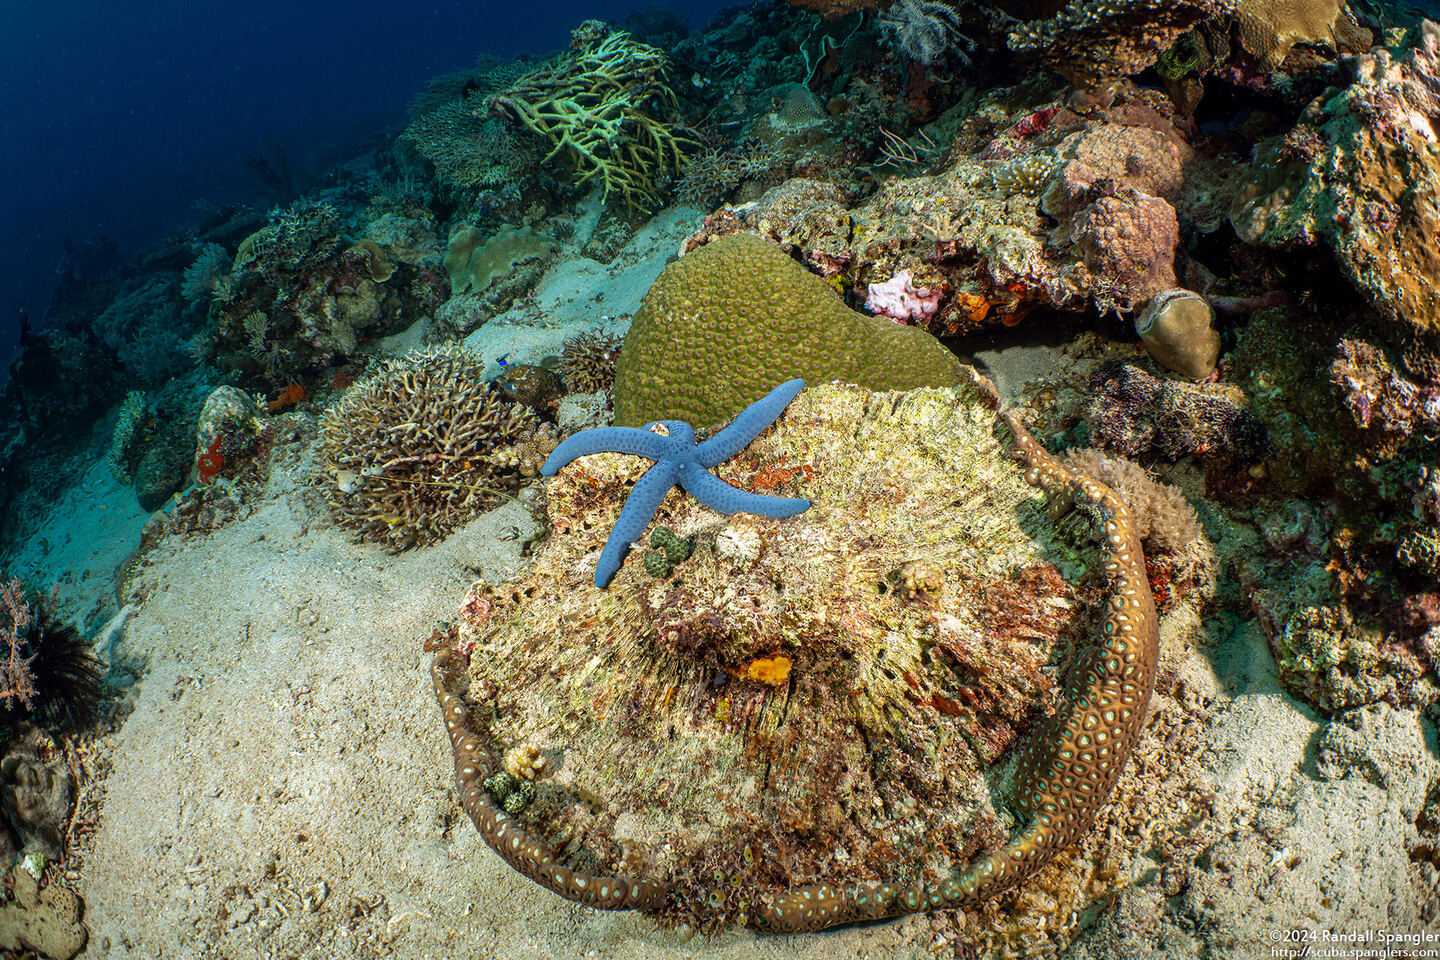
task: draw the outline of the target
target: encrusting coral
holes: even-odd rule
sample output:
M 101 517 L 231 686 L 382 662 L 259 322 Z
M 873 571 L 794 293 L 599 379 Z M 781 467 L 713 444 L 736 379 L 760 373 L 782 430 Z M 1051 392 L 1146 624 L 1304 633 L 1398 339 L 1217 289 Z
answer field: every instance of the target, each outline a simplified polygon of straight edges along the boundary
M 606 28 L 575 36 L 572 51 L 553 64 L 542 67 L 487 99 L 483 111 L 513 120 L 551 144 L 542 163 L 558 157 L 571 166 L 576 184 L 600 186 L 606 199 L 618 198 L 631 208 L 650 209 L 660 205 L 659 179 L 680 174 L 687 157 L 699 143 L 665 117 L 678 107 L 673 92 L 666 83 L 670 60 L 661 50 Z
M 334 521 L 395 550 L 436 542 L 517 487 L 524 474 L 524 462 L 536 455 L 526 445 L 553 446 L 548 430 L 526 405 L 506 401 L 494 385 L 482 380 L 486 361 L 458 347 L 447 345 L 386 363 L 374 376 L 353 385 L 341 401 L 327 410 L 321 421 L 319 451 L 325 470 L 319 481 L 326 487 Z
M 647 293 L 629 329 L 618 365 L 614 395 L 616 425 L 637 426 L 655 420 L 682 420 L 702 429 L 719 425 L 768 392 L 776 383 L 798 377 L 815 384 L 837 379 L 881 390 L 950 385 L 960 380 L 960 363 L 936 340 L 923 330 L 856 313 L 820 278 L 804 269 L 776 246 L 750 235 L 738 234 L 707 243 L 666 268 Z
M 1141 550 L 1128 509 L 1107 488 L 1058 464 L 1008 415 L 1023 471 L 1009 463 L 995 435 L 994 388 L 974 375 L 960 388 L 878 396 L 855 386 L 822 386 L 801 393 L 771 430 L 717 469 L 727 483 L 806 494 L 813 508 L 792 519 L 719 518 L 679 492 L 663 499 L 655 521 L 697 541 L 694 554 L 658 584 L 633 563 L 603 592 L 589 589 L 587 560 L 610 530 L 629 483 L 647 464 L 619 454 L 594 454 L 561 473 L 547 489 L 552 531 L 521 583 L 472 589 L 462 604 L 458 635 L 443 639 L 431 673 L 453 747 L 460 801 L 489 844 L 517 870 L 566 897 L 604 909 L 637 908 L 685 931 L 741 924 L 766 932 L 791 932 L 988 899 L 1027 879 L 1063 847 L 1083 838 L 1123 769 L 1153 688 L 1158 640 Z M 1053 683 L 1040 668 L 1089 622 L 1055 562 L 1094 585 L 1070 524 L 1050 530 L 1024 480 L 1045 489 L 1055 515 L 1070 503 L 1098 505 L 1109 589 L 1098 645 L 1079 654 L 1058 711 L 1025 738 L 1014 779 L 987 776 L 1042 712 Z M 527 744 L 555 759 L 522 816 L 507 814 L 486 787 L 509 744 Z M 995 790 L 1023 819 L 1009 842 Z M 735 527 L 751 532 L 759 550 L 735 551 Z

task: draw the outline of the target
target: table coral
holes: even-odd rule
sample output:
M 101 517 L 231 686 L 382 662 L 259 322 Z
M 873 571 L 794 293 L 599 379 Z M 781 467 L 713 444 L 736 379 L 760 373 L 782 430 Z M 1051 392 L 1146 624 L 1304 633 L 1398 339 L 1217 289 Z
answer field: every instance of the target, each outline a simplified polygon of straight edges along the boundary
M 697 540 L 695 555 L 661 584 L 630 565 L 604 593 L 587 587 L 588 564 L 643 464 L 631 457 L 601 453 L 551 482 L 547 497 L 552 529 L 531 573 L 516 584 L 471 589 L 456 638 L 444 644 L 431 671 L 453 747 L 460 801 L 485 838 L 512 866 L 559 894 L 602 909 L 637 908 L 685 931 L 742 924 L 773 933 L 802 930 L 991 898 L 1033 874 L 1057 851 L 1085 835 L 1123 768 L 1153 686 L 1157 641 L 1141 552 L 1126 509 L 1104 486 L 1061 467 L 1010 417 L 1022 470 L 1016 470 L 996 437 L 992 387 L 977 378 L 961 388 L 883 396 L 851 386 L 820 386 L 798 396 L 777 425 L 720 470 L 731 483 L 784 462 L 808 465 L 790 484 L 815 504 L 798 518 L 720 520 L 677 493 L 663 500 L 656 520 Z M 1045 488 L 1055 510 L 1080 502 L 1100 505 L 1109 591 L 1099 647 L 1081 653 L 1059 710 L 1025 740 L 1013 781 L 994 768 L 1042 713 L 1052 685 L 1041 667 L 1086 621 L 1056 562 L 1085 582 L 1100 571 L 1075 548 L 1076 526 L 1049 527 L 1023 481 Z M 509 744 L 532 744 L 554 762 L 522 817 L 503 813 L 483 786 Z M 746 564 L 720 545 L 737 522 L 758 534 L 759 554 Z M 1008 842 L 995 791 L 1023 817 L 1020 831 Z

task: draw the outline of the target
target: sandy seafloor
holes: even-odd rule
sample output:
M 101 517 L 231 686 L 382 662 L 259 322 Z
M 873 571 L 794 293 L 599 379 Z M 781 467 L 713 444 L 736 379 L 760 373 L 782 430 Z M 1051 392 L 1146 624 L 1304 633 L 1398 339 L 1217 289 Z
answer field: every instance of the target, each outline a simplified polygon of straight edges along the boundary
M 522 568 L 521 548 L 534 523 L 520 504 L 506 504 L 433 547 L 393 557 L 331 525 L 308 482 L 314 467 L 303 443 L 278 458 L 265 491 L 243 516 L 207 536 L 168 539 L 150 554 L 131 586 L 135 603 L 105 653 L 140 670 L 124 721 L 95 747 L 108 776 L 86 789 L 100 802 L 97 828 L 81 846 L 77 881 L 91 935 L 84 957 L 159 958 L 396 957 L 400 958 L 929 957 L 938 945 L 926 916 L 793 937 L 760 937 L 744 932 L 681 942 L 639 915 L 602 913 L 566 902 L 519 876 L 490 851 L 455 805 L 449 751 L 420 645 L 479 574 L 494 582 Z M 1326 719 L 1281 691 L 1266 643 L 1252 622 L 1204 621 L 1184 605 L 1165 622 L 1162 675 L 1155 708 L 1184 720 L 1185 702 L 1201 696 L 1210 706 L 1177 741 L 1190 782 L 1116 794 L 1131 800 L 1178 787 L 1211 795 L 1203 851 L 1178 868 L 1163 850 L 1118 839 L 1107 855 L 1102 836 L 1086 848 L 1117 861 L 1114 901 L 1087 912 L 1068 954 L 1080 957 L 1269 956 L 1274 930 L 1436 932 L 1434 872 L 1411 860 L 1417 813 L 1440 773 L 1434 727 L 1416 713 L 1379 705 Z M 684 210 L 658 219 L 610 267 L 573 259 L 551 271 L 533 299 L 470 337 L 473 347 L 524 362 L 555 351 L 565 335 L 594 326 L 599 314 L 625 318 L 699 215 Z M 113 570 L 137 545 L 145 516 L 99 460 L 10 564 L 11 572 L 58 587 L 66 613 L 101 622 L 115 610 Z M 1017 349 L 983 357 L 1008 393 L 1035 371 L 1062 361 L 1053 352 Z M 1043 912 L 1044 899 L 1031 898 L 1022 909 Z

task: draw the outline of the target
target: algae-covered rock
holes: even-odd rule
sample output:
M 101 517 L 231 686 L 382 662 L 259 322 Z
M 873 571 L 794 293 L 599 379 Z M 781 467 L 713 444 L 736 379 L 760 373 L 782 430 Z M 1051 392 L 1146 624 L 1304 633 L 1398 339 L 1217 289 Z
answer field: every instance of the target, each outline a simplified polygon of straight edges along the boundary
M 615 389 L 615 424 L 634 427 L 653 420 L 680 419 L 699 427 L 716 427 L 784 381 L 799 377 L 812 384 L 841 380 L 880 390 L 952 385 L 960 380 L 959 362 L 929 333 L 882 318 L 866 317 L 848 308 L 833 289 L 774 246 L 752 236 L 734 235 L 708 243 L 666 269 L 649 290 L 629 330 L 618 365 Z
M 0 896 L 0 951 L 32 951 L 53 960 L 69 960 L 80 952 L 88 939 L 88 931 L 81 918 L 83 906 L 76 894 L 52 881 L 41 887 L 37 878 L 22 864 L 11 871 L 8 878 L 9 897 Z
M 1424 20 L 1401 49 L 1377 49 L 1358 58 L 1358 80 L 1344 91 L 1328 91 L 1305 108 L 1295 129 L 1258 152 L 1249 185 L 1239 194 L 1230 216 L 1238 234 L 1249 242 L 1281 247 L 1308 246 L 1321 241 L 1331 248 L 1343 273 L 1374 305 L 1411 374 L 1433 379 L 1440 373 L 1440 245 L 1440 153 L 1433 126 L 1440 117 L 1440 97 L 1433 93 L 1440 80 L 1440 25 Z
M 715 473 L 740 488 L 811 499 L 809 511 L 788 520 L 718 515 L 677 489 L 665 496 L 652 522 L 694 542 L 693 553 L 656 577 L 634 552 L 605 591 L 591 586 L 595 562 L 634 480 L 652 464 L 643 458 L 609 453 L 582 458 L 551 481 L 546 492 L 551 528 L 530 573 L 516 583 L 473 589 L 461 607 L 460 646 L 470 650 L 469 689 L 485 750 L 497 756 L 526 743 L 548 760 L 533 803 L 519 819 L 571 869 L 661 882 L 674 892 L 656 912 L 663 921 L 704 929 L 744 923 L 766 892 L 799 884 L 940 875 L 1005 842 L 1008 782 L 994 769 L 1053 696 L 1047 662 L 1057 662 L 1088 619 L 1062 572 L 1086 576 L 1068 526 L 1058 535 L 994 433 L 994 413 L 972 386 L 883 395 L 848 385 L 824 385 L 803 391 L 772 428 Z M 1055 894 L 1069 911 L 1083 895 L 1077 888 Z

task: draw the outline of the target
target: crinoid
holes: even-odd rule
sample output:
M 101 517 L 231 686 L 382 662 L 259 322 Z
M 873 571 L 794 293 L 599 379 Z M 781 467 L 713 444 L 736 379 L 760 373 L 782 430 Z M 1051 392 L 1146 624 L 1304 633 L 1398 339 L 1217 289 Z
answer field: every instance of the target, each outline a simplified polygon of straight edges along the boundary
M 676 488 L 663 498 L 652 522 L 694 542 L 693 553 L 664 566 L 626 562 L 603 591 L 591 585 L 595 562 L 632 484 L 652 463 L 615 452 L 582 457 L 560 471 L 547 490 L 551 531 L 519 582 L 471 588 L 455 636 L 437 655 L 431 672 L 454 752 L 459 800 L 489 844 L 517 870 L 563 896 L 604 909 L 637 909 L 685 932 L 743 925 L 765 932 L 791 932 L 983 901 L 1023 883 L 1063 848 L 1085 837 L 1125 765 L 1153 688 L 1157 641 L 1144 561 L 1125 508 L 1107 488 L 1058 464 L 1013 417 L 995 415 L 993 387 L 973 373 L 960 387 L 885 394 L 833 383 L 805 390 L 755 442 L 714 469 L 719 479 L 736 487 L 810 500 L 808 511 L 785 519 L 714 513 Z M 525 785 L 500 772 L 499 759 L 517 748 L 543 772 Z M 1025 482 L 1043 487 L 1053 508 L 1080 505 L 1083 522 L 1058 523 Z M 1074 660 L 1067 682 L 1057 685 L 1045 664 Z M 1103 544 L 1097 559 L 1086 532 L 1094 526 Z M 1102 595 L 1105 603 L 1093 611 L 1080 599 Z

